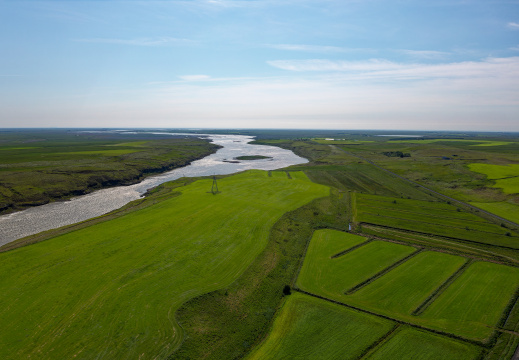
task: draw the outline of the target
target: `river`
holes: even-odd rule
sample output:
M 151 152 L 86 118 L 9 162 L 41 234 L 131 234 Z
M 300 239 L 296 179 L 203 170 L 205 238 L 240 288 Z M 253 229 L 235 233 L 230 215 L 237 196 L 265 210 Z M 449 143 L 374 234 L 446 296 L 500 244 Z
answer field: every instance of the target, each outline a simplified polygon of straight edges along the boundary
M 253 136 L 229 135 L 202 135 L 195 135 L 209 138 L 213 143 L 223 146 L 217 152 L 202 159 L 193 162 L 186 167 L 178 168 L 156 176 L 149 177 L 137 184 L 126 186 L 120 186 L 99 190 L 86 195 L 76 197 L 66 201 L 55 202 L 6 215 L 0 216 L 0 246 L 20 238 L 63 226 L 72 224 L 105 214 L 119 208 L 132 201 L 141 198 L 146 191 L 162 183 L 184 177 L 191 177 L 230 174 L 250 169 L 273 170 L 296 164 L 306 163 L 307 160 L 296 155 L 291 151 L 272 146 L 256 145 L 248 144 L 253 140 Z M 244 155 L 260 155 L 272 157 L 268 159 L 234 162 L 225 162 Z M 192 136 L 194 134 L 181 134 Z

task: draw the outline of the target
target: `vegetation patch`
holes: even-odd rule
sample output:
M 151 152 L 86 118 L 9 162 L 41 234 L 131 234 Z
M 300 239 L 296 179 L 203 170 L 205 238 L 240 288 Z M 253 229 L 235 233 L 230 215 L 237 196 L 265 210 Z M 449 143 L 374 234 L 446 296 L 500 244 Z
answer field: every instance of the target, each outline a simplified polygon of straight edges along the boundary
M 244 156 L 240 156 L 236 157 L 236 160 L 255 160 L 268 159 L 272 159 L 272 157 L 260 155 L 246 155 Z

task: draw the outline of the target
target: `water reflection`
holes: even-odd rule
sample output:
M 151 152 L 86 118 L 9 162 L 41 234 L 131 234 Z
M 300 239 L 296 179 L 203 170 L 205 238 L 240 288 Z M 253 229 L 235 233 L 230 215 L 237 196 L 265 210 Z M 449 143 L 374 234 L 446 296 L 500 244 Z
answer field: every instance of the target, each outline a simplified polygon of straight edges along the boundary
M 0 246 L 20 238 L 47 230 L 82 221 L 105 214 L 141 197 L 149 189 L 165 182 L 177 179 L 184 176 L 188 177 L 229 174 L 250 169 L 273 170 L 291 165 L 305 163 L 306 159 L 299 157 L 290 151 L 271 146 L 255 145 L 247 144 L 254 138 L 250 136 L 228 135 L 207 135 L 213 142 L 224 147 L 213 154 L 184 167 L 173 170 L 157 176 L 150 177 L 138 184 L 105 189 L 74 198 L 69 201 L 51 203 L 11 214 L 0 216 Z M 243 155 L 261 155 L 271 157 L 271 159 L 235 162 L 231 163 L 227 161 Z

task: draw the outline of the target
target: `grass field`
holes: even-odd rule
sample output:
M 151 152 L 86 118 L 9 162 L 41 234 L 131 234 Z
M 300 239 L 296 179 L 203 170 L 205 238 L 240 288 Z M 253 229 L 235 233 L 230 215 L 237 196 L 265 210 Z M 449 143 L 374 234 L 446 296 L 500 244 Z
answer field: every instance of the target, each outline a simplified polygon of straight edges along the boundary
M 502 141 L 482 140 L 455 139 L 409 139 L 405 140 L 391 140 L 390 143 L 410 143 L 421 144 L 444 143 L 459 143 L 464 145 L 473 146 L 479 146 L 486 147 L 495 146 L 499 146 L 511 144 L 511 142 Z
M 341 256 L 332 259 L 331 256 L 335 255 L 340 248 L 331 237 L 318 231 L 314 235 L 311 241 L 301 270 L 297 282 L 297 286 L 306 291 L 340 301 L 345 299 L 344 293 L 351 288 L 374 275 L 392 264 L 416 251 L 416 248 L 380 241 L 373 241 Z M 344 238 L 344 242 L 350 242 L 341 248 L 345 250 L 362 240 L 357 236 L 346 233 L 341 233 L 340 237 Z
M 467 260 L 457 256 L 428 251 L 419 254 L 408 260 L 382 277 L 377 279 L 348 297 L 348 301 L 390 316 L 397 314 L 409 315 L 437 288 Z
M 36 358 L 148 358 L 167 357 L 180 343 L 184 334 L 175 321 L 175 310 L 184 302 L 198 295 L 227 286 L 235 280 L 264 249 L 270 228 L 281 215 L 302 205 L 317 197 L 329 195 L 328 188 L 304 180 L 272 177 L 261 171 L 251 171 L 219 180 L 220 193 L 216 195 L 209 193 L 211 180 L 201 180 L 180 189 L 183 194 L 127 215 L 33 245 L 0 254 L 0 270 L 3 275 L 0 279 L 0 322 L 7 331 L 0 332 L 0 359 Z
M 476 346 L 458 341 L 445 337 L 407 327 L 405 327 L 395 332 L 388 340 L 363 359 L 376 360 L 394 359 L 405 360 L 468 360 L 477 359 L 482 350 Z
M 491 179 L 495 181 L 494 187 L 499 188 L 506 194 L 519 194 L 519 164 L 497 165 L 478 163 L 469 164 L 470 170 L 476 172 L 481 173 L 486 175 L 488 179 Z
M 514 222 L 519 223 L 519 205 L 514 204 L 506 202 L 495 202 L 493 203 L 472 203 L 472 205 L 476 206 L 490 212 L 509 220 Z
M 502 246 L 519 250 L 519 239 L 518 234 L 496 224 L 449 204 L 436 202 L 424 202 L 413 200 L 391 198 L 361 194 L 355 194 L 356 202 L 356 222 L 363 222 L 425 233 L 478 242 L 491 245 Z
M 487 262 L 477 262 L 472 265 L 431 304 L 420 317 L 426 319 L 430 319 L 434 327 L 456 333 L 466 337 L 485 340 L 492 334 L 492 326 L 496 326 L 505 308 L 519 285 L 519 268 L 505 266 Z
M 298 293 L 294 293 L 287 298 L 273 325 L 268 337 L 247 359 L 251 360 L 256 359 L 356 359 L 374 342 L 385 334 L 395 325 L 391 322 L 383 319 L 358 312 L 318 299 Z

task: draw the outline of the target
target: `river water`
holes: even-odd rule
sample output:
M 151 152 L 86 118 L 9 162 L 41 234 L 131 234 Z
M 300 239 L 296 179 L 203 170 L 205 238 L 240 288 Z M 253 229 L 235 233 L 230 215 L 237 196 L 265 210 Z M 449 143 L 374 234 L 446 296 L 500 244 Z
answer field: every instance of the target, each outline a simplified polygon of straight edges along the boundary
M 119 208 L 131 201 L 141 198 L 146 191 L 162 183 L 184 177 L 191 177 L 230 174 L 250 169 L 273 170 L 296 164 L 306 163 L 307 160 L 296 155 L 291 151 L 271 146 L 247 144 L 254 139 L 250 136 L 230 135 L 203 135 L 222 147 L 215 153 L 182 168 L 178 168 L 156 176 L 149 177 L 137 184 L 126 186 L 120 186 L 100 190 L 65 201 L 55 202 L 6 215 L 0 216 L 0 246 L 20 238 L 48 230 L 75 223 L 99 216 Z M 273 158 L 235 163 L 226 162 L 223 160 L 232 160 L 236 157 L 244 155 L 263 155 Z

